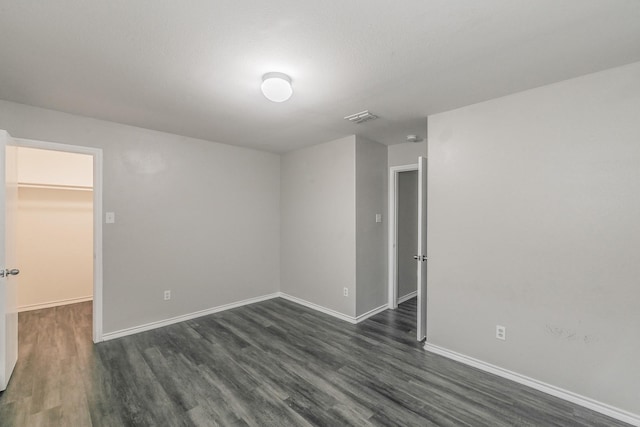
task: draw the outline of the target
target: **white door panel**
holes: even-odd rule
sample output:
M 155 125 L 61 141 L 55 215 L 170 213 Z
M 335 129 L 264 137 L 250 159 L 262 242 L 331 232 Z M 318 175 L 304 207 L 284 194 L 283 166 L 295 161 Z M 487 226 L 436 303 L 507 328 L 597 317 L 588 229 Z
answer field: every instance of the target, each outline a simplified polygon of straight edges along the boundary
M 421 341 L 426 338 L 427 324 L 426 326 L 427 303 L 427 218 L 427 159 L 424 157 L 419 157 L 418 180 L 418 244 L 416 260 L 417 260 L 418 295 L 417 302 L 417 340 Z
M 17 147 L 8 133 L 0 129 L 0 272 L 0 333 L 0 391 L 5 390 L 17 361 L 18 351 L 17 276 L 18 273 L 15 254 L 15 225 L 17 205 Z

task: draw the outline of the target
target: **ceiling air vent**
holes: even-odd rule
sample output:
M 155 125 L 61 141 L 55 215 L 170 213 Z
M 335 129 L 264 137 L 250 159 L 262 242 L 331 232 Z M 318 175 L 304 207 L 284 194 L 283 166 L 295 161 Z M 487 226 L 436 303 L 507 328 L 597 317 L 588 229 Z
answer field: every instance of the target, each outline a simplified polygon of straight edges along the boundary
M 349 121 L 355 124 L 360 124 L 368 121 L 373 120 L 378 118 L 378 116 L 372 114 L 367 110 L 361 112 L 344 117 L 344 119 Z

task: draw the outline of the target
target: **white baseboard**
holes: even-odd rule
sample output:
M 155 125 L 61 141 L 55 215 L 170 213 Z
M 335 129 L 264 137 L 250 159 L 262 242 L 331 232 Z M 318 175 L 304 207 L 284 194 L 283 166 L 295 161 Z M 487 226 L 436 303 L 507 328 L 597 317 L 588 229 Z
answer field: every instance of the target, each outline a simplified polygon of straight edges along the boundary
M 355 318 L 355 323 L 359 323 L 371 317 L 388 309 L 388 306 L 389 305 L 385 304 L 381 306 L 373 309 L 365 313 L 360 315 Z
M 387 303 L 381 306 L 371 310 L 357 317 L 350 316 L 284 293 L 279 292 L 275 293 L 215 307 L 163 320 L 152 322 L 137 326 L 103 334 L 102 340 L 105 341 L 122 337 L 166 326 L 180 322 L 235 308 L 279 297 L 312 309 L 332 316 L 349 323 L 356 324 L 387 309 Z
M 408 300 L 417 296 L 417 290 L 398 298 L 397 303 L 398 304 L 400 304 Z
M 202 310 L 179 316 L 163 320 L 152 322 L 138 326 L 107 333 L 104 333 L 102 337 L 104 342 L 110 340 L 158 328 L 185 321 L 215 313 L 267 300 L 275 298 L 280 295 L 277 293 L 261 296 Z
M 72 304 L 89 301 L 93 300 L 93 296 L 86 296 L 84 297 L 72 298 L 68 299 L 53 301 L 44 303 L 32 304 L 21 306 L 17 308 L 18 312 L 22 312 L 35 310 L 55 307 L 65 305 Z
M 105 341 L 122 337 L 154 329 L 203 316 L 271 299 L 279 297 L 338 318 L 353 324 L 360 322 L 388 308 L 386 304 L 361 315 L 357 317 L 349 316 L 290 295 L 279 292 L 263 296 L 223 305 L 199 311 L 163 320 L 152 322 L 134 327 L 124 329 L 103 334 L 102 340 Z
M 534 379 L 523 375 L 447 349 L 430 343 L 425 343 L 424 349 L 428 351 L 479 369 L 527 386 L 537 390 L 579 405 L 608 416 L 635 426 L 640 426 L 640 415 L 635 414 L 575 393 Z
M 280 292 L 279 297 L 298 304 L 312 309 L 348 322 L 354 324 L 361 322 L 379 313 L 388 309 L 388 305 L 386 304 L 371 310 L 356 317 L 347 315 L 319 305 L 285 293 Z
M 284 299 L 298 304 L 312 309 L 348 322 L 354 324 L 358 322 L 355 317 L 344 314 L 331 309 L 329 309 L 311 302 L 280 292 L 278 296 Z

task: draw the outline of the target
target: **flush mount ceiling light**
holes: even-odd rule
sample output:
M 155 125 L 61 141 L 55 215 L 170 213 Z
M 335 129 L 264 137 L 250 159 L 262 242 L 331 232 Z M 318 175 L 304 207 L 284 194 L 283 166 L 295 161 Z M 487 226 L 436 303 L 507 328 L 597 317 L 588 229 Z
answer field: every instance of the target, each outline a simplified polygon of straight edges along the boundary
M 263 80 L 261 87 L 262 92 L 267 99 L 274 102 L 283 102 L 287 100 L 292 96 L 293 92 L 291 84 L 291 79 L 287 74 L 276 72 L 271 72 L 264 75 L 262 80 Z

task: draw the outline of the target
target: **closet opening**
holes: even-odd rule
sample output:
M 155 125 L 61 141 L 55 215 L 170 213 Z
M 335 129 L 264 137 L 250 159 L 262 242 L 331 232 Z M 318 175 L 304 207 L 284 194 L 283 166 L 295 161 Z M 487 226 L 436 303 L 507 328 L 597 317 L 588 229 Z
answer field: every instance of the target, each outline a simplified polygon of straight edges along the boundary
M 93 300 L 94 276 L 94 250 L 93 221 L 94 217 L 93 156 L 85 154 L 56 151 L 25 147 L 18 147 L 18 193 L 16 247 L 17 255 L 21 268 L 20 285 L 18 289 L 18 310 L 22 312 L 89 301 Z
M 103 307 L 102 300 L 103 278 L 102 237 L 103 151 L 97 148 L 25 139 L 15 138 L 17 146 L 17 164 L 18 198 L 16 211 L 16 253 L 20 267 L 20 279 L 17 289 L 17 305 L 20 312 L 80 303 L 88 304 L 86 322 L 91 322 L 93 343 L 102 342 Z

